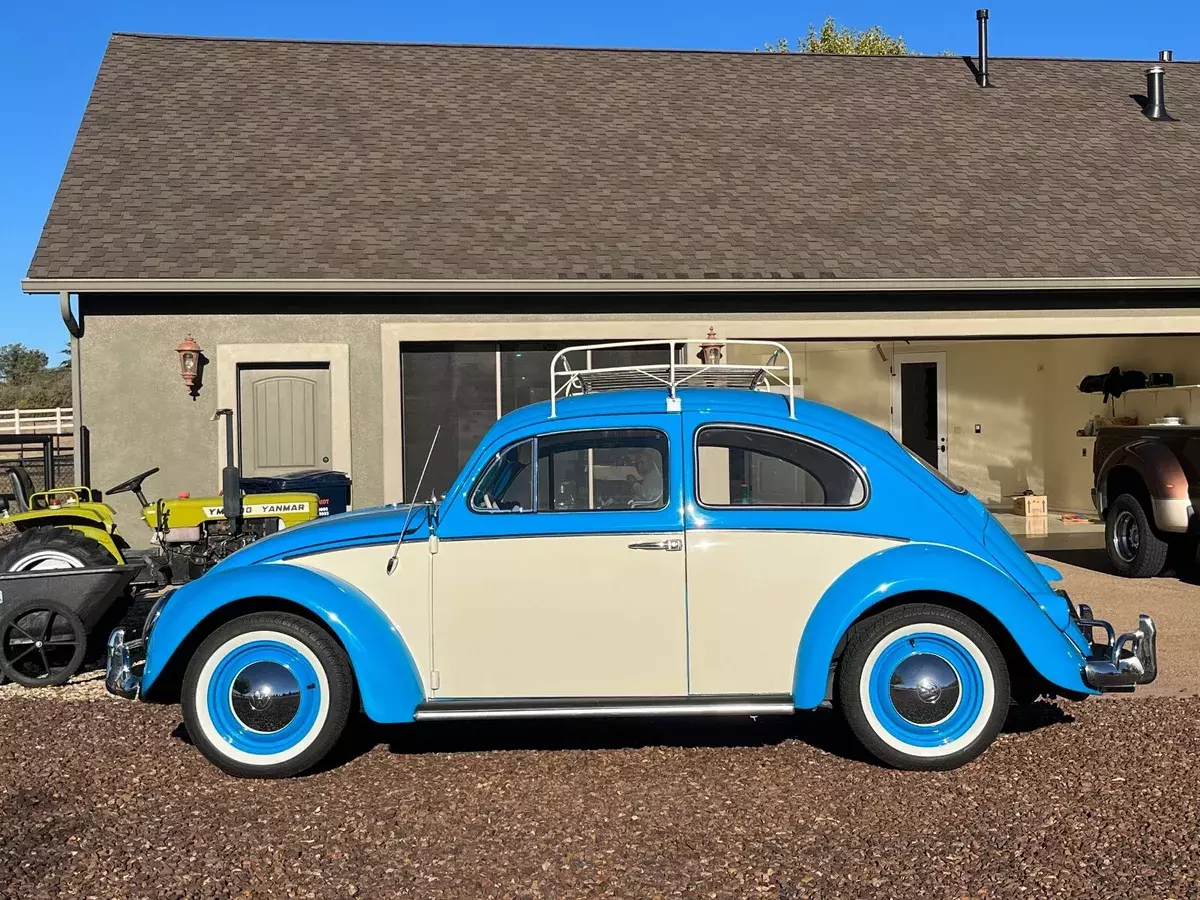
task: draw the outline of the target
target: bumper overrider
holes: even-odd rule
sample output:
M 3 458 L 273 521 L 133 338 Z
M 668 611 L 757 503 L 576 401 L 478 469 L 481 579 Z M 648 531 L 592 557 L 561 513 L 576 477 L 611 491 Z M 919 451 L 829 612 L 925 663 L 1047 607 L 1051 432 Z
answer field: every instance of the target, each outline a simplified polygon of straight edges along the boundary
M 1084 671 L 1086 683 L 1100 692 L 1131 692 L 1139 685 L 1149 684 L 1155 680 L 1158 671 L 1155 623 L 1149 615 L 1141 613 L 1136 631 L 1122 633 L 1118 636 L 1110 623 L 1093 617 L 1091 607 L 1081 603 L 1074 618 L 1091 648 Z M 1096 640 L 1096 629 L 1103 631 L 1106 640 L 1101 642 Z
M 136 699 L 140 689 L 141 679 L 140 670 L 144 660 L 144 641 L 141 637 L 135 638 L 127 637 L 126 628 L 117 628 L 110 635 L 107 645 L 107 656 L 105 685 L 108 692 L 126 699 Z

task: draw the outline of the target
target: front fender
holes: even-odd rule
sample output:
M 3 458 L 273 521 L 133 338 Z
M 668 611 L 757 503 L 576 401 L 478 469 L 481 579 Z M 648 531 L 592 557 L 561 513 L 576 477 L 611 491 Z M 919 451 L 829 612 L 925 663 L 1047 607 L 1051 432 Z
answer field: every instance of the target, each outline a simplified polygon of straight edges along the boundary
M 381 610 L 365 594 L 338 577 L 285 563 L 252 565 L 221 572 L 211 572 L 177 590 L 166 603 L 150 635 L 141 692 L 148 692 L 190 635 L 211 614 L 242 599 L 277 598 L 299 605 L 317 616 L 341 642 L 350 659 L 365 712 L 374 721 L 386 723 L 412 722 L 416 707 L 426 699 L 416 666 L 401 634 Z
M 855 621 L 872 608 L 902 594 L 917 592 L 939 592 L 961 597 L 981 607 L 999 621 L 1036 671 L 1054 685 L 1074 693 L 1094 693 L 1081 677 L 1086 660 L 1074 642 L 1051 619 L 1046 611 L 999 568 L 968 552 L 941 545 L 912 543 L 896 546 L 867 557 L 841 575 L 823 594 L 805 625 L 797 657 L 793 689 L 796 708 L 815 708 L 825 699 L 830 668 L 840 640 Z

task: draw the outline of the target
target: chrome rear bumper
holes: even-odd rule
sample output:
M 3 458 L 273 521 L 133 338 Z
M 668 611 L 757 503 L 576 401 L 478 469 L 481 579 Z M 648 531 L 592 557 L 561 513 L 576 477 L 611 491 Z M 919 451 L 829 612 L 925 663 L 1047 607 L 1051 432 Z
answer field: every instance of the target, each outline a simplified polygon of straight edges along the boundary
M 140 689 L 141 676 L 133 670 L 140 665 L 140 657 L 144 642 L 141 638 L 127 640 L 125 628 L 117 628 L 110 635 L 107 645 L 107 655 L 105 685 L 108 692 L 126 699 L 136 699 Z
M 1092 687 L 1102 692 L 1132 692 L 1137 685 L 1149 684 L 1155 680 L 1158 671 L 1155 623 L 1149 615 L 1141 613 L 1137 630 L 1116 635 L 1113 626 L 1106 621 L 1093 618 L 1090 607 L 1080 604 L 1076 622 L 1091 647 L 1084 673 L 1085 680 Z M 1107 639 L 1104 643 L 1095 640 L 1095 629 L 1103 630 Z

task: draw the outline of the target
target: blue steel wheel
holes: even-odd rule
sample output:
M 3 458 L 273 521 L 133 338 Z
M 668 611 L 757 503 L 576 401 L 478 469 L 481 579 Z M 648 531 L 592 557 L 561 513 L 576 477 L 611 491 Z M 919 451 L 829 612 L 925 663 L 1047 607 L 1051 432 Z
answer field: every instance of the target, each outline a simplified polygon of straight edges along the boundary
M 187 668 L 181 699 L 188 734 L 208 759 L 231 774 L 261 777 L 281 777 L 296 774 L 316 764 L 333 747 L 346 725 L 353 696 L 353 676 L 345 653 L 328 632 L 308 620 L 287 614 L 259 613 L 237 619 L 216 630 L 200 646 Z
M 1009 683 L 1005 659 L 988 633 L 970 618 L 945 607 L 909 604 L 860 622 L 850 635 L 838 669 L 838 701 L 847 722 L 866 749 L 883 762 L 901 768 L 953 768 L 974 758 L 990 744 L 1003 724 L 1009 704 Z

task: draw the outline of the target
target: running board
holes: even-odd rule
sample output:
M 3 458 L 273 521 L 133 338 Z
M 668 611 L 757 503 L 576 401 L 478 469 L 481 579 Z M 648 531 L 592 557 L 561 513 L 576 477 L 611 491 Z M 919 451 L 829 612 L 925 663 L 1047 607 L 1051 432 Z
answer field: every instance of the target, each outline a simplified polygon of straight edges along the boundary
M 733 716 L 788 715 L 796 712 L 792 698 L 786 695 L 756 695 L 683 698 L 532 698 L 520 700 L 435 700 L 420 704 L 415 713 L 416 720 L 434 720 L 629 717 L 729 715 Z

